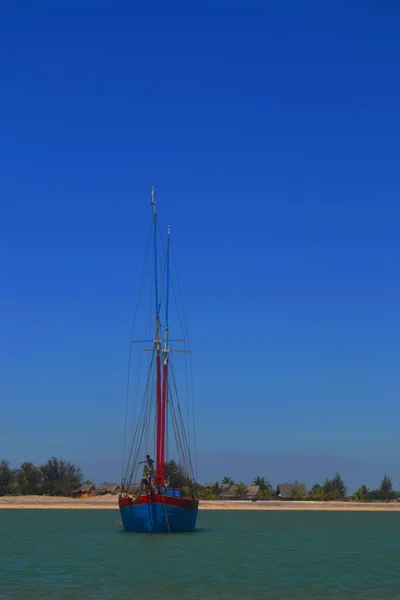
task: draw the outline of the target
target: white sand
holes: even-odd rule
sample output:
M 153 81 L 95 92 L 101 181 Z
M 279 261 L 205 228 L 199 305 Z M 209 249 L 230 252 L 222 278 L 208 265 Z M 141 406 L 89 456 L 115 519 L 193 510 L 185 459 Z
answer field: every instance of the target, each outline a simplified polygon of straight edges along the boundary
M 283 510 L 344 511 L 400 511 L 400 503 L 378 503 L 340 502 L 336 501 L 326 502 L 300 501 L 290 501 L 286 502 L 274 500 L 253 502 L 245 501 L 229 501 L 201 500 L 199 506 L 200 510 Z M 38 496 L 10 496 L 0 497 L 0 509 L 118 509 L 118 497 L 114 495 L 105 495 L 86 498 L 73 498 Z

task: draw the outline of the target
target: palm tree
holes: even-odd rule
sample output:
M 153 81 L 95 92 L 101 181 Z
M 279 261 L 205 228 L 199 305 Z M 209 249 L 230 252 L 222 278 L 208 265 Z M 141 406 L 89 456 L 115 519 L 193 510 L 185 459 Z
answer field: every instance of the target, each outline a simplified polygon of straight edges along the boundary
M 389 476 L 385 474 L 380 484 L 380 488 L 379 488 L 383 493 L 388 494 L 392 492 L 393 491 L 393 487 L 392 480 Z
M 311 489 L 310 491 L 310 495 L 313 500 L 323 500 L 325 497 L 325 492 L 323 487 L 318 483 L 316 483 Z
M 216 496 L 218 496 L 222 493 L 223 489 L 221 485 L 217 482 L 215 482 L 215 484 L 211 487 L 212 493 Z
M 364 485 L 361 485 L 359 489 L 354 493 L 353 498 L 353 499 L 358 500 L 363 500 L 365 496 L 368 492 L 369 491 L 367 487 L 363 484 Z
M 199 490 L 198 495 L 200 499 L 203 499 L 210 500 L 214 498 L 212 490 L 208 487 L 206 487 Z
M 222 480 L 222 484 L 228 485 L 230 486 L 234 484 L 234 483 L 233 479 L 227 476 L 225 476 Z
M 32 462 L 24 462 L 16 473 L 18 486 L 18 492 L 21 494 L 37 494 L 41 492 L 43 484 L 43 479 L 42 474 L 39 468 L 35 466 Z
M 257 485 L 259 486 L 261 491 L 270 490 L 272 489 L 272 487 L 268 480 L 267 481 L 265 477 L 260 476 L 256 476 L 253 480 L 253 485 Z
M 261 490 L 260 497 L 261 500 L 267 500 L 272 498 L 274 494 L 273 490 L 271 489 L 263 489 L 265 490 Z
M 339 473 L 335 473 L 337 474 L 331 479 L 326 479 L 323 486 L 324 491 L 326 499 L 343 499 L 346 495 L 347 489 Z
M 247 485 L 242 482 L 241 482 L 237 485 L 236 494 L 237 496 L 242 497 L 246 495 L 248 491 Z
M 0 460 L 0 496 L 13 493 L 15 490 L 17 484 L 15 471 L 11 467 L 9 461 L 2 459 L 4 460 Z

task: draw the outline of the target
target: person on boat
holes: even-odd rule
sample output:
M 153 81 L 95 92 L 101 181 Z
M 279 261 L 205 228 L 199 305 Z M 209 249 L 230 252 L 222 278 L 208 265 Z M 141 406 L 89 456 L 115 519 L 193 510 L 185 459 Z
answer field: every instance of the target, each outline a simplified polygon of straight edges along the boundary
M 142 476 L 137 494 L 137 498 L 141 496 L 145 489 L 148 489 L 151 485 L 151 480 L 149 479 L 148 472 L 148 468 L 146 464 L 143 470 Z
M 145 466 L 143 470 L 143 477 L 148 479 L 151 480 L 154 476 L 154 462 L 151 458 L 149 454 L 146 455 L 146 461 L 142 461 L 138 464 L 145 464 Z

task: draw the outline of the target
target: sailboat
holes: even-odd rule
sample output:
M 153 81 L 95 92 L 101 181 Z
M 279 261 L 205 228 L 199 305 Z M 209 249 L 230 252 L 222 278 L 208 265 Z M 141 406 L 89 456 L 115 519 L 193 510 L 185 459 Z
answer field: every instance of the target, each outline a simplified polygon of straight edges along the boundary
M 191 444 L 189 406 L 190 387 L 187 383 L 188 375 L 187 358 L 190 354 L 186 338 L 170 337 L 170 296 L 177 297 L 171 276 L 171 230 L 169 226 L 165 245 L 159 231 L 155 191 L 151 188 L 152 228 L 149 239 L 153 257 L 150 313 L 147 320 L 149 328 L 147 340 L 131 340 L 130 348 L 135 347 L 138 381 L 135 387 L 135 406 L 131 436 L 127 432 L 129 389 L 128 385 L 122 482 L 118 499 L 123 529 L 128 532 L 156 534 L 161 533 L 193 532 L 196 527 L 198 504 Z M 186 412 L 182 408 L 178 391 L 179 380 L 172 357 L 173 352 L 180 352 L 179 357 L 184 357 L 186 369 L 182 382 L 186 392 Z M 183 323 L 183 333 L 188 333 L 179 305 L 177 322 Z M 140 376 L 142 372 L 144 376 L 141 385 Z M 188 421 L 185 427 L 185 415 Z

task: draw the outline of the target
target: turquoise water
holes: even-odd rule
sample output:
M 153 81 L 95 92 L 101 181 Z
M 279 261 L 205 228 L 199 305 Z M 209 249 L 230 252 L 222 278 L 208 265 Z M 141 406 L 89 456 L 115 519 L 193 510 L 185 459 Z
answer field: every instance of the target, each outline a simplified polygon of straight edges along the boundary
M 204 511 L 199 514 L 199 531 L 191 534 L 156 536 L 125 534 L 116 524 L 120 521 L 118 510 L 0 510 L 0 600 L 66 599 L 208 599 L 228 600 L 245 599 L 395 599 L 400 599 L 400 514 L 394 513 L 294 512 Z

